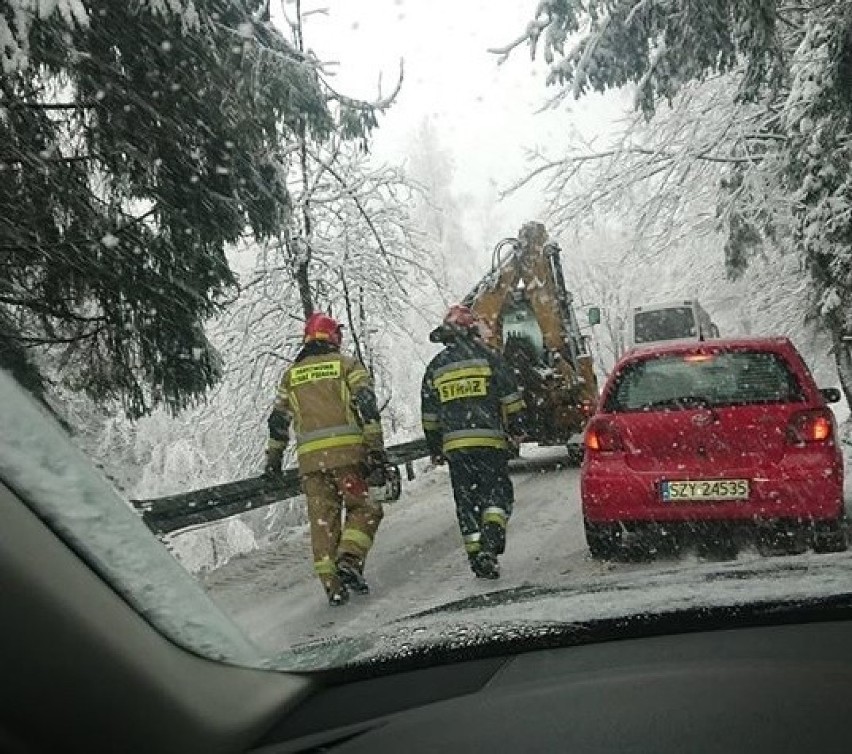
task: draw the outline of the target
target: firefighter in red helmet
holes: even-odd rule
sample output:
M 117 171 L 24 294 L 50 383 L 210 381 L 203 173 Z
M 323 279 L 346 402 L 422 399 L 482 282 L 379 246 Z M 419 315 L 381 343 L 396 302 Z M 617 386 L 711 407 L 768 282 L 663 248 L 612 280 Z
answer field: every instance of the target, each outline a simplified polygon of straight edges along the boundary
M 369 374 L 360 361 L 340 352 L 343 328 L 335 319 L 323 313 L 314 313 L 305 321 L 304 345 L 294 362 L 283 374 L 269 421 L 269 438 L 266 454 L 266 474 L 273 476 L 281 473 L 283 453 L 288 443 L 290 427 L 294 431 L 298 464 L 309 515 L 314 567 L 332 607 L 348 602 L 349 591 L 366 594 L 369 588 L 363 576 L 364 564 L 383 514 L 381 504 L 370 501 L 368 483 L 382 485 L 387 462 L 377 402 Z
M 525 405 L 512 371 L 501 355 L 483 343 L 484 325 L 467 306 L 455 305 L 449 309 L 441 325 L 431 333 L 430 340 L 443 343 L 446 347 L 428 365 L 423 379 L 421 392 L 422 424 L 430 453 L 436 462 L 448 461 L 459 526 L 471 568 L 477 577 L 492 579 L 500 576 L 498 558 L 505 549 L 507 524 L 513 508 L 514 490 L 508 473 L 509 441 L 519 443 L 525 432 L 524 421 Z

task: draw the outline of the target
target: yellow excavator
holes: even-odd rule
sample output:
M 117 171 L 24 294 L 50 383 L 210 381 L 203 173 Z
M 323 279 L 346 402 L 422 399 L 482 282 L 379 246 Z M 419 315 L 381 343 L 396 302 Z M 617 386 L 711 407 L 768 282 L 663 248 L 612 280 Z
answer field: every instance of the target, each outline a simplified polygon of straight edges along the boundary
M 489 345 L 503 354 L 515 372 L 527 403 L 531 441 L 544 445 L 565 445 L 579 453 L 579 437 L 597 405 L 598 385 L 587 340 L 581 332 L 574 308 L 572 295 L 566 287 L 557 243 L 549 239 L 545 226 L 537 222 L 528 222 L 521 228 L 517 238 L 507 238 L 498 243 L 493 253 L 491 270 L 463 301 L 484 321 L 489 331 L 486 339 Z M 589 325 L 600 323 L 600 310 L 593 306 L 588 313 Z

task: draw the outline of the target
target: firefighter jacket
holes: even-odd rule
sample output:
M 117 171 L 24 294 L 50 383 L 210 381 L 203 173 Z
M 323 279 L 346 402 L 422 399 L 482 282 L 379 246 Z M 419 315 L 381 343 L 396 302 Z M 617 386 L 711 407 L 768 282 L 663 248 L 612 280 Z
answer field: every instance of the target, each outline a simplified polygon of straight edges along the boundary
M 509 366 L 501 356 L 474 338 L 458 337 L 431 361 L 426 370 L 421 387 L 421 409 L 423 430 L 431 453 L 448 455 L 460 450 L 489 448 L 505 450 L 508 446 L 506 435 L 521 435 L 524 431 L 523 425 L 525 404 Z
M 364 462 L 368 451 L 383 451 L 384 444 L 380 418 L 370 376 L 360 362 L 338 351 L 336 347 L 324 342 L 311 342 L 304 347 L 292 366 L 285 371 L 281 379 L 272 413 L 269 419 L 269 449 L 279 451 L 287 446 L 289 427 L 293 427 L 300 474 L 305 474 Z

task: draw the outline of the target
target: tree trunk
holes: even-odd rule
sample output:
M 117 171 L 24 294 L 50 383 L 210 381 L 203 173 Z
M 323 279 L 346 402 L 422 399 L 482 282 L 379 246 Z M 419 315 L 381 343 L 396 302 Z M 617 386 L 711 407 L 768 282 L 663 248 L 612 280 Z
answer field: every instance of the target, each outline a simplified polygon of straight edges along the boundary
M 306 320 L 314 311 L 313 297 L 310 284 L 309 268 L 312 256 L 312 239 L 313 225 L 308 195 L 309 185 L 308 149 L 307 144 L 308 133 L 305 118 L 300 118 L 298 125 L 298 134 L 300 146 L 299 155 L 303 196 L 302 206 L 303 234 L 301 248 L 298 249 L 298 261 L 296 269 L 296 278 L 304 315 Z M 294 31 L 297 47 L 300 52 L 304 52 L 304 43 L 302 22 L 301 1 L 296 0 L 296 17 Z
M 366 367 L 366 364 L 358 335 L 358 328 L 356 328 L 352 309 L 352 305 L 348 287 L 343 269 L 341 267 L 340 274 L 340 278 L 344 295 L 344 301 L 348 324 L 356 356 L 361 363 Z
M 296 273 L 296 278 L 301 302 L 305 319 L 307 319 L 314 311 L 313 299 L 308 272 L 308 265 L 307 261 L 300 261 L 297 266 Z
M 304 195 L 302 203 L 303 219 L 303 244 L 304 248 L 300 249 L 299 265 L 297 271 L 297 278 L 304 312 L 306 319 L 314 311 L 309 278 L 309 267 L 312 256 L 312 245 L 313 221 L 308 194 L 310 189 L 308 161 L 306 124 L 303 119 L 299 125 L 300 147 L 300 164 L 302 184 Z
M 309 256 L 303 247 L 303 239 L 286 238 L 283 242 L 294 278 L 296 282 L 305 320 L 314 312 L 313 295 L 309 275 Z

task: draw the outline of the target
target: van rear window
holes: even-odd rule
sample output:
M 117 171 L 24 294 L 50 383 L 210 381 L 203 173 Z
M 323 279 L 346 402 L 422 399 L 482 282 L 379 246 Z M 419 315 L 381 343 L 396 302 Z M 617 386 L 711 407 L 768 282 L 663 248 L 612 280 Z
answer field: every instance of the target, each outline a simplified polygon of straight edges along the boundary
M 697 329 L 693 308 L 684 306 L 634 313 L 634 342 L 637 344 L 676 339 L 693 338 L 697 336 Z
M 754 351 L 734 351 L 717 353 L 667 355 L 630 363 L 617 377 L 615 386 L 608 396 L 605 410 L 613 412 L 662 410 L 756 404 L 800 402 L 805 398 L 798 381 L 782 357 L 773 353 Z

